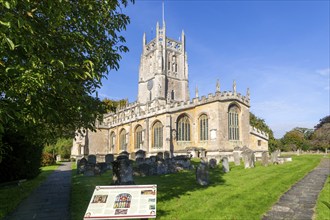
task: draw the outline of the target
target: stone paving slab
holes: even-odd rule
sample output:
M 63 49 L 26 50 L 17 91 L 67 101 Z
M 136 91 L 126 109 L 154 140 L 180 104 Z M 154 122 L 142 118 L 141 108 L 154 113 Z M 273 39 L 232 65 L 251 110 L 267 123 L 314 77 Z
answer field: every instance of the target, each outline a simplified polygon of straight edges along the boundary
M 64 162 L 51 174 L 48 177 L 28 198 L 21 202 L 21 203 L 14 212 L 4 218 L 4 220 L 30 220 L 34 219 L 43 220 L 70 220 L 70 214 L 69 210 L 70 200 L 71 178 L 71 162 Z
M 330 158 L 322 158 L 320 164 L 312 171 L 308 174 L 301 180 L 294 185 L 285 193 L 282 196 L 279 200 L 262 218 L 264 220 L 277 220 L 290 219 L 308 220 L 312 219 L 314 214 L 314 210 L 318 196 L 320 192 L 323 188 L 325 184 L 327 178 L 330 174 Z

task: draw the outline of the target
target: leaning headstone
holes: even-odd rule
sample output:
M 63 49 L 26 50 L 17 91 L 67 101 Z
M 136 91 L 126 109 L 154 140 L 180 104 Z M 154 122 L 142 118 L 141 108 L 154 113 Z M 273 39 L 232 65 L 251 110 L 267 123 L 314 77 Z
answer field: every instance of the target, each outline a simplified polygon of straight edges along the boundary
M 213 169 L 216 168 L 217 164 L 217 160 L 213 158 L 209 160 L 209 167 Z
M 262 161 L 261 162 L 263 166 L 268 166 L 269 161 L 268 158 L 268 152 L 264 151 L 266 152 L 262 152 Z
M 88 160 L 87 158 L 88 162 L 88 163 L 95 164 L 96 164 L 96 155 L 88 155 Z
M 234 162 L 236 166 L 239 166 L 240 164 L 240 159 L 239 152 L 233 152 Z
M 245 169 L 249 168 L 253 168 L 255 165 L 255 156 L 253 151 L 249 149 L 244 151 L 243 150 L 242 155 Z
M 106 154 L 105 157 L 105 163 L 110 164 L 108 163 L 112 163 L 114 160 L 114 155 L 112 154 Z
M 118 156 L 116 161 L 112 162 L 113 166 L 113 184 L 116 185 L 131 185 L 135 184 L 133 178 L 133 169 L 129 160 L 127 156 L 123 155 L 119 155 L 121 156 Z
M 222 160 L 222 169 L 224 173 L 228 173 L 230 171 L 229 162 L 227 157 L 223 157 Z
M 209 185 L 209 174 L 207 162 L 204 160 L 202 160 L 200 164 L 198 166 L 196 170 L 196 180 L 199 185 L 205 186 Z

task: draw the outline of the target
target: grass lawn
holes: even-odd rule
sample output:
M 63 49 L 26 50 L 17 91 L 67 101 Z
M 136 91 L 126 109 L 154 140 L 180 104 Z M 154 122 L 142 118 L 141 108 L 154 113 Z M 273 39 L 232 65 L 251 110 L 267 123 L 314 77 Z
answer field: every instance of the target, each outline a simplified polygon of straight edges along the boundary
M 318 198 L 316 208 L 316 220 L 329 220 L 330 218 L 330 176 L 329 176 L 326 181 L 325 186 L 321 192 Z
M 203 187 L 196 184 L 195 175 L 195 170 L 160 176 L 138 177 L 133 178 L 137 184 L 157 184 L 158 188 L 157 199 L 157 219 L 259 219 L 279 198 L 283 193 L 289 189 L 291 185 L 301 179 L 319 163 L 321 156 L 315 155 L 305 155 L 303 156 L 294 156 L 293 161 L 280 165 L 272 165 L 267 167 L 263 167 L 258 164 L 254 169 L 244 169 L 243 166 L 235 166 L 231 163 L 231 171 L 225 174 L 218 168 L 210 171 L 210 179 L 211 183 L 208 187 Z M 85 177 L 81 175 L 75 175 L 75 170 L 73 170 L 72 183 L 71 206 L 71 216 L 73 220 L 82 219 L 96 185 L 111 185 L 111 172 L 107 172 L 101 176 L 93 177 Z
M 19 185 L 1 186 L 0 189 L 0 219 L 1 219 L 16 208 L 22 200 L 28 197 L 30 193 L 42 183 L 58 166 L 59 165 L 52 165 L 54 166 L 41 167 L 41 172 L 36 178 L 23 182 L 18 186 Z

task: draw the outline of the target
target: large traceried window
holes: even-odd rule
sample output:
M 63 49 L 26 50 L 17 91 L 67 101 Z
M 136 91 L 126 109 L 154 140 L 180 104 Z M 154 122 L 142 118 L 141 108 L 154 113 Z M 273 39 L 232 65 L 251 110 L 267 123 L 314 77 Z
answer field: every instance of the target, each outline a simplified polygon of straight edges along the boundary
M 207 115 L 204 114 L 199 117 L 199 130 L 200 134 L 199 132 L 200 141 L 204 141 L 208 140 L 208 119 Z
M 110 137 L 110 152 L 114 152 L 115 146 L 115 132 L 111 132 Z
M 240 139 L 239 130 L 239 109 L 236 105 L 232 105 L 229 109 L 228 114 L 228 120 L 229 136 L 229 140 L 238 140 Z
M 120 133 L 120 140 L 119 138 L 120 142 L 120 150 L 122 151 L 126 151 L 127 142 L 126 141 L 126 133 L 125 129 L 122 129 Z
M 135 149 L 141 149 L 143 144 L 143 133 L 142 126 L 139 125 L 136 129 L 135 132 Z
M 153 129 L 153 136 L 152 134 L 153 140 L 153 148 L 157 148 L 158 149 L 163 148 L 163 126 L 161 122 L 158 121 L 154 124 Z
M 177 124 L 177 140 L 180 141 L 190 141 L 190 124 L 188 116 L 184 115 L 185 116 L 180 117 Z

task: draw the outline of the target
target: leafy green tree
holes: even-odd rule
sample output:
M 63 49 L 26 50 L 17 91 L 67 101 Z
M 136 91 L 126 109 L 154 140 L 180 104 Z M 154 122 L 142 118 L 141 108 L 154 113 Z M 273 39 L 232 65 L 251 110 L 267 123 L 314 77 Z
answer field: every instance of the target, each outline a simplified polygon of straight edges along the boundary
M 254 127 L 267 133 L 268 133 L 269 137 L 268 145 L 271 152 L 279 148 L 280 144 L 279 141 L 274 138 L 274 136 L 273 132 L 269 127 L 264 120 L 264 119 L 259 118 L 256 116 L 251 112 L 250 113 L 250 125 Z
M 312 144 L 314 149 L 321 149 L 325 150 L 326 148 L 330 148 L 330 116 L 328 116 L 323 118 L 319 121 L 321 122 L 315 126 L 315 130 L 313 134 L 311 136 L 311 144 Z
M 73 131 L 79 128 L 86 128 L 93 129 L 95 125 L 95 119 L 101 116 L 105 111 L 104 106 L 94 94 L 101 85 L 101 81 L 111 70 L 119 68 L 120 54 L 128 51 L 124 37 L 119 34 L 129 22 L 129 17 L 122 13 L 122 8 L 126 7 L 130 1 L 134 3 L 134 0 L 117 0 L 106 1 L 84 0 L 78 1 L 48 0 L 43 1 L 31 0 L 0 0 L 0 162 L 12 153 L 17 143 L 10 141 L 12 136 L 22 135 L 29 147 L 43 146 L 47 140 L 68 134 L 73 136 Z
M 105 99 L 102 100 L 102 101 L 105 106 L 106 111 L 109 112 L 116 112 L 116 110 L 118 107 L 122 107 L 128 104 L 128 100 L 127 99 L 123 99 L 119 100 L 118 101 L 105 98 Z
M 307 150 L 308 150 L 309 146 L 307 141 L 303 132 L 296 129 L 293 129 L 285 134 L 283 138 L 282 137 L 283 150 L 288 151 L 294 151 L 298 149 Z

